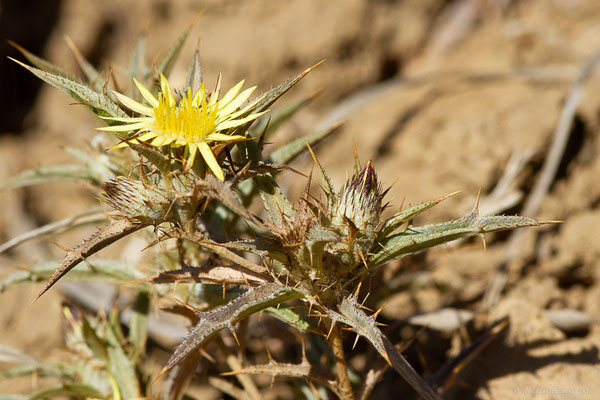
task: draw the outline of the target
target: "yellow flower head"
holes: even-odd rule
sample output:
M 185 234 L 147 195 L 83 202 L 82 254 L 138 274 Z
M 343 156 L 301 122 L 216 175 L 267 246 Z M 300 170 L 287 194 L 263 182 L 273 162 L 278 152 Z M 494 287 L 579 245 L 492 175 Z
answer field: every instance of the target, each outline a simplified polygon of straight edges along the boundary
M 243 136 L 227 134 L 229 130 L 254 120 L 264 113 L 248 113 L 255 103 L 240 108 L 248 99 L 256 87 L 249 88 L 240 93 L 245 80 L 241 81 L 232 88 L 218 101 L 221 80 L 219 76 L 215 90 L 207 97 L 204 84 L 192 95 L 190 87 L 177 103 L 167 80 L 161 73 L 161 90 L 158 94 L 158 99 L 143 85 L 134 78 L 134 82 L 143 97 L 150 105 L 149 107 L 119 93 L 113 92 L 118 100 L 130 109 L 143 116 L 140 117 L 106 118 L 125 124 L 99 128 L 104 131 L 119 132 L 137 131 L 137 135 L 127 141 L 137 143 L 141 141 L 156 147 L 168 146 L 172 148 L 185 146 L 186 160 L 184 170 L 189 170 L 193 164 L 198 150 L 214 175 L 220 180 L 224 181 L 224 174 L 208 144 L 215 141 L 233 142 L 247 139 Z M 114 147 L 127 147 L 126 142 Z

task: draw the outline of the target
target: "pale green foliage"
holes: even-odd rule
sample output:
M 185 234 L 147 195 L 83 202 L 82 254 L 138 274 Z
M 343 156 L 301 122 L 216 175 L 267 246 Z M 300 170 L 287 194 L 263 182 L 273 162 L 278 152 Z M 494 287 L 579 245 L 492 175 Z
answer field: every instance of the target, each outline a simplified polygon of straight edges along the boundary
M 470 215 L 453 221 L 423 226 L 412 226 L 411 219 L 442 201 L 447 196 L 403 210 L 387 219 L 382 219 L 384 193 L 371 162 L 363 165 L 355 158 L 355 174 L 338 193 L 315 157 L 314 161 L 326 199 L 319 201 L 306 189 L 298 203 L 289 199 L 274 178 L 292 160 L 336 131 L 337 126 L 307 134 L 272 151 L 266 158 L 261 145 L 281 125 L 311 100 L 312 96 L 263 116 L 251 127 L 251 122 L 232 131 L 249 139 L 235 144 L 214 144 L 212 149 L 225 173 L 225 182 L 217 181 L 200 162 L 185 174 L 181 169 L 182 149 L 158 148 L 132 142 L 126 156 L 120 150 L 84 152 L 71 150 L 82 164 L 45 167 L 23 172 L 0 187 L 6 189 L 61 180 L 82 180 L 95 187 L 108 207 L 110 220 L 99 231 L 68 252 L 62 262 L 42 264 L 9 276 L 0 283 L 0 292 L 20 282 L 48 280 L 40 296 L 62 277 L 77 280 L 99 280 L 112 283 L 137 281 L 130 287 L 137 291 L 128 338 L 123 337 L 116 311 L 95 321 L 71 315 L 68 345 L 89 356 L 77 362 L 81 370 L 30 361 L 3 372 L 3 376 L 36 372 L 58 377 L 61 383 L 32 397 L 68 396 L 105 398 L 118 389 L 121 398 L 134 398 L 147 395 L 146 376 L 140 375 L 147 336 L 148 313 L 157 299 L 169 296 L 156 285 L 180 285 L 192 310 L 178 309 L 196 324 L 162 370 L 169 373 L 166 398 L 182 396 L 186 388 L 183 383 L 199 361 L 198 350 L 225 328 L 235 333 L 235 324 L 264 310 L 302 333 L 317 332 L 327 337 L 339 323 L 362 337 L 426 399 L 438 398 L 434 391 L 420 379 L 357 300 L 361 283 L 388 261 L 456 239 L 508 229 L 539 225 L 537 220 L 514 216 L 479 217 L 476 208 Z M 99 85 L 103 74 L 87 63 L 75 49 L 75 54 L 90 86 L 46 62 L 22 50 L 34 67 L 17 62 L 42 79 L 89 107 L 99 117 L 126 117 L 114 98 Z M 83 261 L 106 246 L 142 230 L 152 241 L 154 275 L 116 261 Z M 266 366 L 247 366 L 244 373 L 266 373 L 276 376 L 302 377 L 327 388 L 342 398 L 349 395 L 338 381 L 313 372 L 326 366 L 311 365 L 304 355 L 301 365 L 271 363 Z M 156 91 L 153 68 L 144 62 L 145 36 L 140 37 L 126 74 Z M 260 96 L 246 114 L 264 112 L 313 68 L 309 68 Z M 158 64 L 157 71 L 169 74 L 188 34 L 186 30 Z M 197 51 L 187 74 L 186 86 L 176 93 L 200 88 L 203 80 Z M 209 294 L 214 284 L 240 285 L 223 297 Z M 259 219 L 246 208 L 258 197 L 264 211 Z M 323 345 L 335 346 L 334 340 L 319 338 Z M 278 306 L 283 303 L 303 307 L 299 309 Z M 113 145 L 123 138 L 113 137 Z

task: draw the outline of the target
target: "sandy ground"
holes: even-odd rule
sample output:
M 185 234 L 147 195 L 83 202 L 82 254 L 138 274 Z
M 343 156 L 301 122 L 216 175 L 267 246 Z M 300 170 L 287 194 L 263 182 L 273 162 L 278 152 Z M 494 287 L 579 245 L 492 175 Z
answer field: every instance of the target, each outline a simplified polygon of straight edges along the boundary
M 464 192 L 439 206 L 418 222 L 432 222 L 465 214 L 473 206 L 478 189 L 497 212 L 519 213 L 536 182 L 553 140 L 553 134 L 573 82 L 600 46 L 600 2 L 589 0 L 485 0 L 339 1 L 297 0 L 277 2 L 267 0 L 211 1 L 109 0 L 95 3 L 79 0 L 65 0 L 42 55 L 72 72 L 77 69 L 62 36 L 68 34 L 84 54 L 93 54 L 100 63 L 111 60 L 117 69 L 125 64 L 139 32 L 149 27 L 148 54 L 161 54 L 198 10 L 203 9 L 173 75 L 175 86 L 184 79 L 186 65 L 199 39 L 206 80 L 210 83 L 222 71 L 226 87 L 243 78 L 263 91 L 318 61 L 326 60 L 282 101 L 290 101 L 323 88 L 323 92 L 306 111 L 299 113 L 278 140 L 288 140 L 320 126 L 347 120 L 340 133 L 317 147 L 317 155 L 337 186 L 351 173 L 352 138 L 363 159 L 372 159 L 382 182 L 394 185 L 387 199 L 396 207 L 431 199 L 460 189 Z M 508 234 L 488 238 L 486 252 L 479 241 L 443 248 L 394 264 L 386 273 L 392 278 L 403 271 L 423 271 L 427 279 L 392 296 L 382 315 L 390 321 L 449 306 L 484 311 L 479 316 L 489 323 L 507 315 L 511 324 L 503 341 L 491 345 L 462 372 L 447 398 L 508 399 L 600 399 L 600 327 L 594 323 L 573 333 L 556 328 L 543 310 L 574 309 L 596 321 L 600 312 L 600 210 L 600 166 L 598 128 L 600 113 L 600 73 L 592 73 L 585 82 L 568 143 L 555 178 L 535 217 L 566 222 L 524 232 L 518 254 L 509 265 L 506 288 L 498 303 L 486 311 L 482 307 L 483 294 L 507 252 Z M 24 132 L 0 135 L 0 181 L 26 168 L 70 160 L 62 147 L 84 145 L 93 134 L 94 118 L 55 89 L 43 87 L 27 119 Z M 61 345 L 60 293 L 53 291 L 31 308 L 27 305 L 39 287 L 32 284 L 0 294 L 0 344 L 14 346 L 40 357 L 56 356 Z M 45 222 L 61 219 L 96 202 L 87 191 L 74 185 L 62 184 L 0 194 L 0 242 Z M 1 257 L 0 276 L 41 259 L 60 257 L 60 250 L 44 244 L 28 245 Z M 527 152 L 530 156 L 511 182 L 510 188 L 520 199 L 505 206 L 490 194 L 504 173 L 511 155 Z M 445 332 L 438 341 L 421 339 L 434 367 L 471 339 L 462 332 Z M 0 391 L 27 390 L 33 382 L 0 383 Z M 385 398 L 396 389 L 386 378 L 372 398 Z M 60 243 L 72 246 L 86 231 L 61 236 Z M 295 162 L 294 167 L 306 171 L 310 162 L 306 156 Z M 304 182 L 287 187 L 297 193 Z

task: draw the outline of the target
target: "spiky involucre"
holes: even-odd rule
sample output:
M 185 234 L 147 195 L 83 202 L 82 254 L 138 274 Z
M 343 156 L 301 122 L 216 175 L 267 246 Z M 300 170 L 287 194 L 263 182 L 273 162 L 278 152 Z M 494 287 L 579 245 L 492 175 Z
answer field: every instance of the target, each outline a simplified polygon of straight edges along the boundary
M 145 223 L 158 223 L 168 220 L 172 207 L 172 201 L 168 193 L 154 186 L 146 185 L 140 181 L 120 176 L 105 183 L 104 188 L 105 192 L 104 197 L 109 205 L 113 207 L 119 214 L 119 216 L 132 220 L 136 220 Z
M 375 231 L 379 223 L 382 210 L 382 201 L 384 194 L 377 180 L 376 174 L 371 161 L 369 161 L 360 172 L 356 173 L 351 180 L 345 185 L 333 204 L 332 226 L 347 226 L 351 223 L 351 227 L 357 230 L 358 237 L 369 240 L 375 238 Z

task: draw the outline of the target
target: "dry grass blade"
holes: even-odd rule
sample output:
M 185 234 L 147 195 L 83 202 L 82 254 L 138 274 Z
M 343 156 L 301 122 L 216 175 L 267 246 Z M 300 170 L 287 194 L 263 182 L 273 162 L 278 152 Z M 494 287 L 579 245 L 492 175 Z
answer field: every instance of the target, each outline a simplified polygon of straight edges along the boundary
M 105 221 L 106 217 L 104 213 L 97 210 L 93 210 L 82 214 L 70 217 L 44 225 L 16 237 L 0 245 L 0 254 L 30 240 L 53 234 L 54 235 L 73 229 L 80 226 Z

